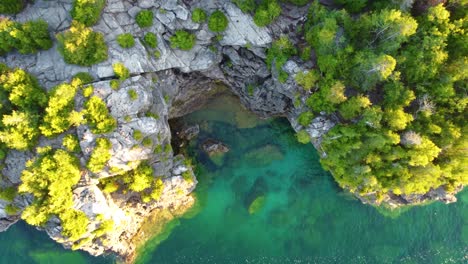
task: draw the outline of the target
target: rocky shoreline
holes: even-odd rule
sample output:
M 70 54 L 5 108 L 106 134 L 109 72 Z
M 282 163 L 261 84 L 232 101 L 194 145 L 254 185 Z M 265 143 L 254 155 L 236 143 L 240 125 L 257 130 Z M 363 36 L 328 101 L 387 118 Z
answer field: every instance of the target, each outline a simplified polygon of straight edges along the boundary
M 297 73 L 313 66 L 292 58 L 282 68 L 290 77 L 283 83 L 267 68 L 265 49 L 282 34 L 288 34 L 293 43 L 302 41 L 293 32 L 299 23 L 305 19 L 307 8 L 288 6 L 281 17 L 269 27 L 258 28 L 250 16 L 245 14 L 228 0 L 217 0 L 184 1 L 170 0 L 150 1 L 108 0 L 100 21 L 92 29 L 102 32 L 109 47 L 109 60 L 89 68 L 66 64 L 54 45 L 52 49 L 32 55 L 10 54 L 0 60 L 9 66 L 22 68 L 36 76 L 41 84 L 48 89 L 60 83 L 69 81 L 78 72 L 87 72 L 94 77 L 94 93 L 105 101 L 118 125 L 115 131 L 105 135 L 112 143 L 112 155 L 108 168 L 117 167 L 127 171 L 133 169 L 129 164 L 136 161 L 149 160 L 157 175 L 164 175 L 164 190 L 159 201 L 144 204 L 127 194 L 105 194 L 98 187 L 99 181 L 84 171 L 80 183 L 74 190 L 74 208 L 83 211 L 91 220 L 89 235 L 96 227 L 98 214 L 114 220 L 116 227 L 105 239 L 85 244 L 78 248 L 96 256 L 107 253 L 114 253 L 131 262 L 135 256 L 136 245 L 133 240 L 145 219 L 157 210 L 166 210 L 178 215 L 181 209 L 188 208 L 195 202 L 190 194 L 198 184 L 191 167 L 186 165 L 184 156 L 174 154 L 172 149 L 156 154 L 132 137 L 132 131 L 139 130 L 156 144 L 164 146 L 171 146 L 171 129 L 167 120 L 185 115 L 199 108 L 209 99 L 214 97 L 226 86 L 239 97 L 243 105 L 261 117 L 285 116 L 296 131 L 306 129 L 320 155 L 326 155 L 320 148 L 321 139 L 338 121 L 334 116 L 322 115 L 314 118 L 309 127 L 302 127 L 297 120 L 302 110 L 300 104 L 294 104 L 298 94 L 304 95 L 301 100 L 305 100 L 304 90 L 297 85 L 293 77 Z M 41 18 L 48 22 L 52 33 L 56 34 L 68 28 L 71 23 L 70 11 L 73 0 L 44 1 L 38 0 L 12 19 L 19 21 L 24 21 Z M 220 41 L 205 25 L 191 22 L 191 9 L 202 7 L 209 12 L 219 9 L 225 13 L 230 22 Z M 392 208 L 408 204 L 417 204 L 432 200 L 447 202 L 457 201 L 454 194 L 445 192 L 442 187 L 423 195 L 399 196 L 389 193 L 381 202 Z M 3 170 L 2 187 L 18 185 L 25 162 L 37 153 L 11 151 L 7 156 Z M 135 15 L 142 9 L 151 9 L 155 15 L 155 23 L 148 31 L 157 35 L 160 58 L 153 57 L 142 43 L 143 32 L 135 23 Z M 194 32 L 197 39 L 195 47 L 189 51 L 171 49 L 167 41 L 171 33 L 182 28 Z M 78 135 L 82 151 L 80 157 L 82 165 L 92 152 L 96 137 L 85 124 L 70 132 Z M 117 91 L 110 89 L 110 80 L 115 79 L 112 64 L 122 62 L 130 71 L 132 77 L 121 84 L 121 89 Z M 73 244 L 62 236 L 59 219 L 51 219 L 44 228 L 51 238 L 69 248 Z M 20 211 L 15 215 L 5 214 L 5 205 L 0 199 L 0 231 L 5 230 L 19 219 Z M 117 34 L 130 33 L 136 37 L 136 45 L 129 49 L 122 49 L 116 42 Z M 22 210 L 31 202 L 31 197 L 17 195 L 13 204 Z M 39 146 L 57 146 L 62 141 L 60 137 L 56 139 L 41 138 Z M 377 204 L 376 196 L 357 197 L 365 203 Z M 114 177 L 113 171 L 108 169 L 99 174 L 99 178 Z M 127 94 L 130 88 L 138 94 L 138 100 L 132 101 Z M 190 172 L 191 181 L 184 180 L 182 173 Z M 157 115 L 158 119 L 146 118 L 148 112 Z M 76 97 L 76 105 L 82 105 L 84 98 Z

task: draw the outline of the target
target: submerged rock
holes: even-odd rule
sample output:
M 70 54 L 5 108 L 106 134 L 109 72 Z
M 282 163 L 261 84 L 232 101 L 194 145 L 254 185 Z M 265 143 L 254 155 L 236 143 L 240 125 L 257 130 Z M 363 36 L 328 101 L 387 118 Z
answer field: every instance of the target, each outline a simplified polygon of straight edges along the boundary
M 201 146 L 204 151 L 210 156 L 217 154 L 223 154 L 229 151 L 229 147 L 225 144 L 219 141 L 212 139 L 207 139 L 207 140 L 203 142 L 202 146 Z
M 184 140 L 190 141 L 191 140 L 197 137 L 200 131 L 200 128 L 198 124 L 195 125 L 183 127 L 179 133 L 178 132 L 178 137 Z

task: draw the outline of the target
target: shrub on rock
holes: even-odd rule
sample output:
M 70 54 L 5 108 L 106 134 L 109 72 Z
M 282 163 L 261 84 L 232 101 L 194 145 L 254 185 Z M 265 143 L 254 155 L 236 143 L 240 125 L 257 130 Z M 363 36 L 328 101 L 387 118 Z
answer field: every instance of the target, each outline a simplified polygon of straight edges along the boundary
M 214 32 L 220 32 L 224 31 L 227 27 L 228 23 L 228 20 L 224 13 L 219 10 L 218 10 L 214 12 L 213 12 L 209 18 L 208 25 L 209 29 Z
M 122 34 L 117 37 L 117 41 L 119 45 L 123 48 L 130 48 L 134 46 L 135 45 L 135 41 L 133 36 L 129 33 L 126 33 Z
M 184 30 L 179 30 L 175 32 L 175 33 L 170 39 L 172 49 L 173 48 L 178 48 L 182 50 L 191 50 L 195 44 L 195 35 Z
M 75 64 L 83 66 L 89 66 L 106 60 L 108 56 L 108 49 L 104 40 L 104 36 L 100 33 L 95 32 L 90 28 L 84 27 L 86 26 L 76 21 L 73 21 L 70 29 L 63 33 L 56 35 L 59 43 L 58 49 L 64 58 L 65 62 L 72 64 Z
M 150 27 L 153 23 L 153 18 L 154 16 L 152 11 L 148 10 L 143 10 L 138 13 L 136 17 L 136 21 L 139 26 L 139 27 L 143 28 L 146 27 Z
M 71 14 L 72 18 L 78 21 L 86 26 L 91 26 L 97 23 L 100 17 L 101 12 L 105 5 L 106 1 L 104 0 L 75 0 L 73 4 L 73 9 L 72 7 Z

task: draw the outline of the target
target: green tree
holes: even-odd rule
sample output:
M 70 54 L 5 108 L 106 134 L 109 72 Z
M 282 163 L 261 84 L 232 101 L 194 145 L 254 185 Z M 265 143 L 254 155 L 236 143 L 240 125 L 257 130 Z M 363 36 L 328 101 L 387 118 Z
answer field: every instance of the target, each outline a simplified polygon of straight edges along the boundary
M 144 38 L 144 42 L 151 48 L 156 48 L 158 43 L 157 37 L 154 33 L 150 32 L 149 32 L 145 34 Z
M 117 41 L 119 45 L 123 48 L 130 48 L 135 46 L 135 41 L 133 35 L 129 33 L 125 33 L 117 36 Z
M 22 182 L 18 189 L 20 193 L 25 193 L 32 194 L 34 198 L 31 204 L 25 208 L 22 214 L 22 218 L 29 224 L 37 226 L 44 226 L 51 216 L 56 216 L 60 219 L 63 229 L 61 234 L 75 242 L 86 232 L 89 221 L 84 213 L 73 208 L 73 187 L 77 184 L 80 179 L 80 175 L 79 162 L 77 158 L 64 150 L 52 150 L 48 149 L 36 159 L 29 163 L 27 167 L 22 173 L 21 178 Z
M 130 73 L 128 69 L 127 69 L 123 63 L 115 63 L 117 64 L 113 64 L 113 66 L 114 74 L 122 81 L 127 79 L 130 77 Z
M 195 8 L 192 13 L 192 21 L 196 23 L 201 23 L 205 22 L 207 17 L 206 13 L 203 9 L 199 8 Z
M 75 64 L 83 66 L 89 66 L 106 60 L 108 56 L 108 50 L 102 34 L 95 32 L 91 29 L 86 27 L 78 22 L 73 21 L 70 29 L 57 35 L 58 43 L 59 41 L 58 49 L 64 58 L 65 62 L 72 64 Z
M 26 5 L 24 0 L 1 0 L 0 3 L 0 14 L 16 14 L 20 12 L 25 6 Z
M 78 123 L 74 123 L 72 118 L 77 114 L 74 110 L 75 102 L 75 97 L 81 83 L 82 82 L 76 79 L 70 83 L 64 83 L 57 86 L 52 89 L 49 94 L 49 100 L 48 105 L 45 109 L 45 114 L 40 129 L 43 135 L 48 136 L 53 136 L 62 133 L 67 130 L 73 125 L 80 125 L 82 118 L 78 118 Z
M 105 0 L 75 0 L 71 11 L 71 15 L 74 20 L 76 20 L 86 26 L 91 26 L 97 23 L 99 19 L 106 2 Z
M 183 50 L 191 50 L 195 44 L 195 35 L 188 32 L 184 30 L 177 30 L 174 35 L 170 37 L 171 47 L 173 48 L 177 48 Z
M 137 14 L 136 19 L 137 24 L 142 28 L 146 27 L 150 27 L 153 23 L 153 19 L 154 15 L 152 11 L 148 10 L 142 10 Z
M 257 26 L 262 27 L 266 26 L 270 24 L 280 15 L 282 10 L 280 5 L 278 4 L 277 0 L 263 0 L 258 7 L 255 12 L 254 17 L 254 21 Z
M 111 156 L 111 152 L 110 151 L 112 147 L 112 143 L 106 138 L 100 138 L 96 139 L 96 144 L 94 149 L 87 164 L 88 169 L 93 173 L 97 173 L 101 171 L 105 168 L 106 163 L 110 160 Z
M 105 103 L 100 98 L 96 96 L 92 96 L 85 104 L 85 117 L 90 127 L 92 132 L 97 134 L 108 133 L 114 130 L 116 126 L 116 121 L 110 114 Z
M 211 31 L 216 32 L 222 32 L 226 29 L 228 24 L 228 20 L 224 13 L 222 11 L 218 10 L 215 10 L 210 16 L 208 22 L 208 26 Z
M 52 42 L 48 30 L 48 25 L 44 20 L 29 21 L 23 24 L 9 20 L 8 18 L 0 18 L 0 54 L 6 53 L 16 49 L 23 54 L 28 54 L 35 53 L 39 50 L 46 50 L 52 48 Z

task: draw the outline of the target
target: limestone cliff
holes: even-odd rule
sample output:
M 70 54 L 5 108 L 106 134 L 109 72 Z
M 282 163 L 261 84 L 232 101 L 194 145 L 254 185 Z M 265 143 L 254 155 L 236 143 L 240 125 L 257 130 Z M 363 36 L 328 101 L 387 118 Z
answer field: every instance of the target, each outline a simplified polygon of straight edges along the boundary
M 268 27 L 260 28 L 254 24 L 252 17 L 243 13 L 230 0 L 202 0 L 198 1 L 178 0 L 107 0 L 107 4 L 99 22 L 92 29 L 103 33 L 109 48 L 109 60 L 88 68 L 66 64 L 55 48 L 32 55 L 10 54 L 0 60 L 11 67 L 20 67 L 37 76 L 41 84 L 48 89 L 62 82 L 69 81 L 77 72 L 88 72 L 95 78 L 94 93 L 105 101 L 118 125 L 116 131 L 104 135 L 112 142 L 112 156 L 105 170 L 99 173 L 97 177 L 90 177 L 87 170 L 83 168 L 81 180 L 74 190 L 74 208 L 83 211 L 91 221 L 87 235 L 92 238 L 92 232 L 98 228 L 98 218 L 103 216 L 113 220 L 116 228 L 103 239 L 91 240 L 78 247 L 92 254 L 115 253 L 123 257 L 131 257 L 135 250 L 133 238 L 146 218 L 157 210 L 177 211 L 189 207 L 194 202 L 190 194 L 197 184 L 191 168 L 184 163 L 184 156 L 174 156 L 172 150 L 156 153 L 151 149 L 156 145 L 170 146 L 171 136 L 168 119 L 181 116 L 200 107 L 207 98 L 216 95 L 220 84 L 227 86 L 239 96 L 244 106 L 263 117 L 286 116 L 296 131 L 304 129 L 308 132 L 316 148 L 320 151 L 320 138 L 336 124 L 337 120 L 332 116 L 323 115 L 316 117 L 308 127 L 302 128 L 296 120 L 303 104 L 292 104 L 298 98 L 306 98 L 306 92 L 298 87 L 294 79 L 295 74 L 314 65 L 302 65 L 300 60 L 291 59 L 282 68 L 290 77 L 283 83 L 267 68 L 265 51 L 274 39 L 286 32 L 294 42 L 300 41 L 293 31 L 304 18 L 308 8 L 287 6 L 283 16 Z M 98 186 L 99 179 L 115 176 L 110 167 L 127 171 L 133 169 L 135 162 L 149 160 L 156 175 L 164 175 L 164 190 L 159 201 L 144 203 L 130 194 L 104 194 Z M 55 34 L 67 29 L 71 22 L 70 12 L 72 0 L 59 0 L 55 1 L 38 0 L 12 19 L 20 21 L 42 18 L 49 23 L 50 31 Z M 220 8 L 226 15 L 230 23 L 219 42 L 206 25 L 191 22 L 191 10 L 202 6 L 208 13 Z M 6 157 L 1 187 L 18 185 L 25 162 L 37 153 L 11 151 Z M 149 30 L 158 36 L 159 57 L 152 56 L 140 40 L 144 32 L 135 24 L 135 16 L 142 9 L 152 10 L 155 15 L 155 23 Z M 403 204 L 435 200 L 453 201 L 454 197 L 440 189 L 422 196 L 414 197 L 398 197 L 390 195 L 383 202 L 395 206 Z M 195 33 L 197 43 L 191 51 L 183 51 L 170 48 L 168 37 L 177 29 L 183 28 Z M 79 137 L 82 151 L 80 157 L 83 167 L 95 145 L 96 137 L 85 124 L 71 131 Z M 130 71 L 132 77 L 123 83 L 120 90 L 116 91 L 110 88 L 110 80 L 115 79 L 112 64 L 122 62 Z M 51 219 L 43 229 L 55 240 L 70 248 L 73 244 L 62 236 L 59 219 Z M 6 202 L 0 199 L 0 231 L 19 219 L 20 209 L 16 214 L 8 215 L 5 211 Z M 123 50 L 116 42 L 117 35 L 129 32 L 136 37 L 136 45 L 132 48 Z M 137 129 L 153 141 L 152 146 L 144 146 L 140 140 L 135 140 L 131 134 Z M 17 196 L 12 203 L 21 209 L 30 204 L 31 196 Z M 60 137 L 56 139 L 41 138 L 40 145 L 60 145 Z M 132 89 L 138 94 L 138 100 L 130 100 L 128 89 Z M 187 181 L 181 176 L 186 171 L 190 171 L 193 181 Z M 373 197 L 360 197 L 364 202 L 375 203 Z M 82 106 L 83 98 L 77 97 L 77 108 Z M 157 115 L 158 119 L 146 117 L 148 112 Z M 254 91 L 249 91 L 248 85 L 255 85 Z

